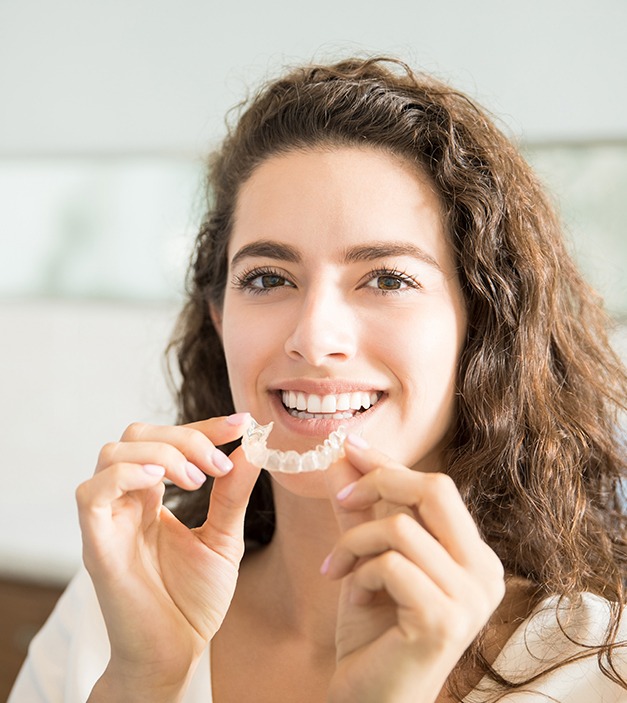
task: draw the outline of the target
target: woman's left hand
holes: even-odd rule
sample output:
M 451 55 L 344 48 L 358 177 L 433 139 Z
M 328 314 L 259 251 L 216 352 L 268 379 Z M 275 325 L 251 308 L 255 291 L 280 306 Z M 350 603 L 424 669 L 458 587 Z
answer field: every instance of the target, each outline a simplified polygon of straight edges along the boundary
M 343 579 L 337 629 L 337 668 L 330 687 L 329 703 L 429 703 L 436 700 L 454 666 L 496 609 L 505 592 L 503 568 L 499 559 L 482 539 L 452 480 L 444 474 L 412 471 L 372 449 L 355 446 L 346 441 L 346 457 L 329 470 L 327 479 L 342 535 L 321 570 L 331 579 Z

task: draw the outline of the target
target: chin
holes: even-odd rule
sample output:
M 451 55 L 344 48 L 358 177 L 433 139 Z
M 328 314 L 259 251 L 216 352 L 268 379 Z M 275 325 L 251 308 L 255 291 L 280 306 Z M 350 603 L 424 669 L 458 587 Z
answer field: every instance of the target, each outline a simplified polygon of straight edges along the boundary
M 270 475 L 273 486 L 280 486 L 283 490 L 292 494 L 303 498 L 327 500 L 330 498 L 324 471 L 313 471 L 311 472 L 303 472 L 295 474 L 279 473 L 270 473 Z

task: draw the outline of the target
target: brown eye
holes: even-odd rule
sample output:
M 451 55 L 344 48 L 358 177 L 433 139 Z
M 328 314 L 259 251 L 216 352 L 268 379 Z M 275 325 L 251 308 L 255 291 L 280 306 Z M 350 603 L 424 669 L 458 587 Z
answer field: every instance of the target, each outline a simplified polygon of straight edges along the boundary
M 295 284 L 285 275 L 281 271 L 264 268 L 254 268 L 254 269 L 235 275 L 233 279 L 234 288 L 254 294 L 264 294 L 278 288 L 296 288 Z
M 273 274 L 267 274 L 260 276 L 256 279 L 258 282 L 258 287 L 265 288 L 271 288 L 283 286 L 287 283 L 283 277 Z
M 377 286 L 380 290 L 397 290 L 401 288 L 403 283 L 398 277 L 394 276 L 379 276 L 376 278 Z
M 367 288 L 371 288 L 382 294 L 389 293 L 393 294 L 398 293 L 402 293 L 411 289 L 418 290 L 422 287 L 411 275 L 396 270 L 383 268 L 371 271 L 366 281 L 363 285 Z
M 265 272 L 261 271 L 253 272 L 247 275 L 240 285 L 240 287 L 251 289 L 257 292 L 264 292 L 275 288 L 288 287 L 294 288 L 294 284 L 284 276 L 279 273 L 268 271 Z

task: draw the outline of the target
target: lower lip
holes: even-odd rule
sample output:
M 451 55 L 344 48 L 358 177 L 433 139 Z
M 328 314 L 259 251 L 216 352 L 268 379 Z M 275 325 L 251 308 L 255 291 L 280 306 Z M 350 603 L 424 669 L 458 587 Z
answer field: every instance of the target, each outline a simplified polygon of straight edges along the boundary
M 293 416 L 287 411 L 280 398 L 280 393 L 271 392 L 271 403 L 273 411 L 273 419 L 284 426 L 291 432 L 307 437 L 325 439 L 331 432 L 336 430 L 341 426 L 346 427 L 349 432 L 359 431 L 359 425 L 368 420 L 371 415 L 385 400 L 385 396 L 381 397 L 376 404 L 349 419 L 335 419 L 331 417 L 327 419 L 322 418 L 302 419 Z

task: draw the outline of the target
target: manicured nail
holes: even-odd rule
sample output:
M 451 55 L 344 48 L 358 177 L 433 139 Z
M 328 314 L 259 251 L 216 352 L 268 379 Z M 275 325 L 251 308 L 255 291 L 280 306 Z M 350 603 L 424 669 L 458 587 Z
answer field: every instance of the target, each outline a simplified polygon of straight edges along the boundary
M 369 448 L 368 442 L 362 437 L 354 433 L 349 433 L 346 438 L 346 441 L 350 444 L 355 447 L 364 449 Z
M 331 559 L 332 554 L 329 554 L 324 560 L 320 568 L 320 572 L 322 575 L 326 575 L 329 569 L 329 567 Z
M 357 483 L 358 482 L 354 482 L 349 484 L 339 491 L 336 495 L 337 499 L 341 501 L 348 497 L 353 491 Z
M 220 449 L 215 448 L 212 453 L 211 458 L 213 465 L 217 468 L 223 473 L 228 473 L 233 467 L 233 463 L 226 454 L 224 454 Z
M 148 474 L 152 476 L 163 476 L 165 473 L 165 469 L 163 466 L 152 464 L 146 464 L 142 466 L 144 471 Z
M 199 486 L 203 484 L 206 480 L 207 476 L 197 467 L 193 464 L 187 461 L 186 466 L 186 472 L 189 479 L 194 483 Z
M 226 418 L 226 422 L 231 425 L 236 426 L 241 425 L 250 420 L 250 413 L 246 412 L 241 412 L 243 413 L 238 413 L 232 414 Z

